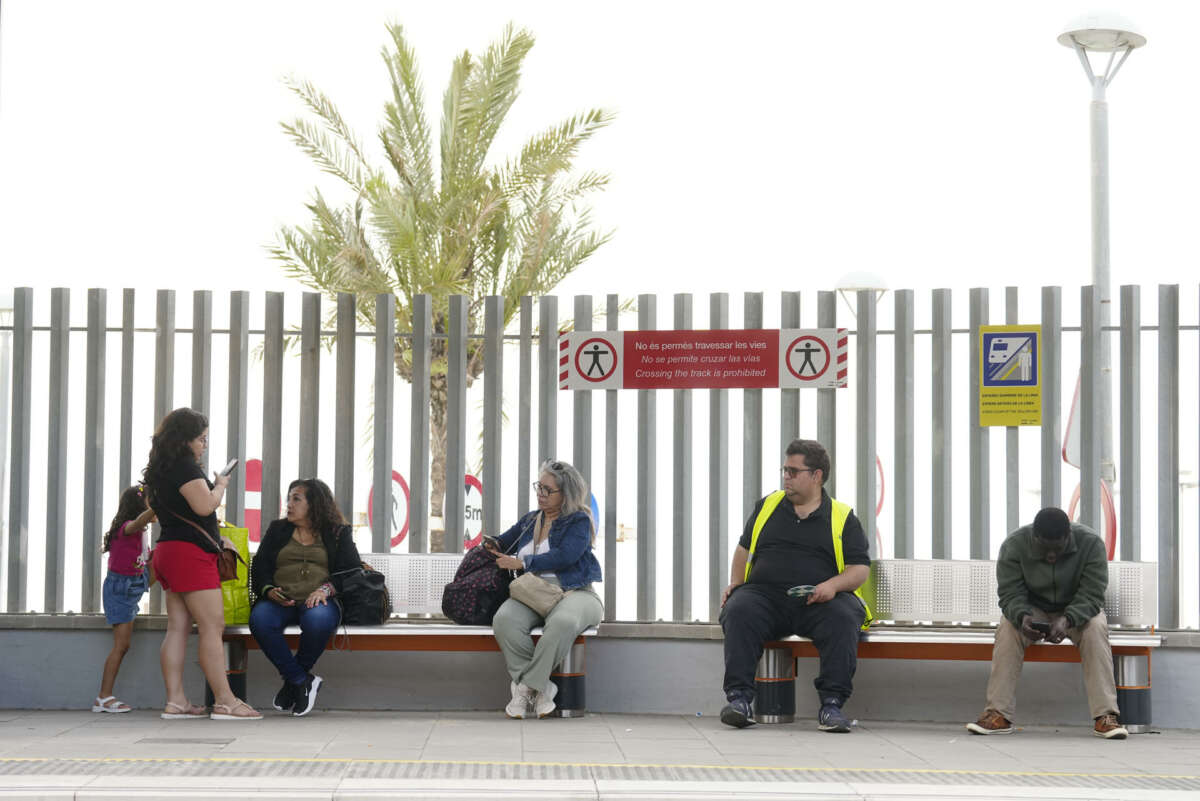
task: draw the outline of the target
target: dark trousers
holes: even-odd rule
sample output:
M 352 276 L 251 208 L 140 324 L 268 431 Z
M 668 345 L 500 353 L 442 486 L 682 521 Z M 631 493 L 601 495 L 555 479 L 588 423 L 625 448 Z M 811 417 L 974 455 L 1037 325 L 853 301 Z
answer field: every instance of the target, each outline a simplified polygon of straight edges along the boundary
M 341 616 L 340 606 L 334 601 L 307 609 L 302 600 L 289 607 L 282 606 L 270 600 L 264 599 L 258 601 L 251 610 L 249 626 L 263 653 L 275 666 L 284 680 L 296 684 L 304 682 L 339 624 Z M 293 655 L 287 643 L 283 632 L 286 626 L 299 624 L 301 631 L 297 653 Z
M 794 634 L 812 639 L 819 655 L 820 670 L 813 684 L 821 699 L 832 697 L 843 703 L 852 693 L 852 680 L 856 669 L 858 636 L 865 614 L 862 604 L 852 593 L 840 592 L 830 602 L 808 605 L 804 600 L 788 597 L 784 591 L 753 584 L 743 584 L 731 594 L 720 614 L 720 622 L 723 628 L 725 665 L 724 688 L 727 699 L 742 697 L 750 701 L 754 699 L 756 669 L 765 642 Z

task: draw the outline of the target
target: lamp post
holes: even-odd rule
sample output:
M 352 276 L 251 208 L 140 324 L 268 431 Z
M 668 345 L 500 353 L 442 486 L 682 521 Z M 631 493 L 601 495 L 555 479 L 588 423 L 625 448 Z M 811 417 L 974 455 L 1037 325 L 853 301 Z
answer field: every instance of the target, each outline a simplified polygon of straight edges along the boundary
M 1090 109 L 1091 173 L 1092 284 L 1100 296 L 1101 361 L 1101 391 L 1098 405 L 1101 431 L 1100 464 L 1101 478 L 1110 484 L 1116 480 L 1112 441 L 1112 381 L 1110 337 L 1105 329 L 1109 324 L 1111 313 L 1109 226 L 1108 143 L 1108 118 L 1106 90 L 1131 52 L 1146 43 L 1145 37 L 1133 31 L 1126 21 L 1113 18 L 1086 18 L 1058 36 L 1058 42 L 1076 52 L 1092 90 Z M 1094 71 L 1089 53 L 1107 53 L 1108 57 L 1103 72 Z

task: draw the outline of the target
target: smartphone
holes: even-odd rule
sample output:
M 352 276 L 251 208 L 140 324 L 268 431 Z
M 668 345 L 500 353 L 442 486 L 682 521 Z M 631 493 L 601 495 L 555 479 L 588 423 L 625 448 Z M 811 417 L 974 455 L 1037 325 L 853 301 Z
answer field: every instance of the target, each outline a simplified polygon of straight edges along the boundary
M 810 595 L 811 595 L 815 588 L 814 585 L 798 585 L 787 589 L 787 595 L 798 598 L 805 598 Z
M 236 467 L 239 460 L 236 458 L 232 458 L 222 470 L 220 475 L 230 475 Z
M 490 548 L 498 551 L 501 550 L 497 538 L 490 535 L 482 535 L 481 543 L 487 548 Z
M 1038 631 L 1044 635 L 1048 635 L 1050 631 L 1050 626 L 1049 622 L 1035 621 L 1031 621 L 1030 627 Z

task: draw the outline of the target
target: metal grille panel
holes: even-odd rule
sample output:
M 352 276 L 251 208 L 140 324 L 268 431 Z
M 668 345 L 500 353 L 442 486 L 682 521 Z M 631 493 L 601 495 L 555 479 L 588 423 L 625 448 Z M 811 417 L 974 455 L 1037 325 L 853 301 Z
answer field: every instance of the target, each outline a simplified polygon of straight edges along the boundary
M 877 560 L 872 565 L 872 583 L 867 598 L 877 619 L 898 622 L 929 622 L 942 624 L 983 623 L 998 623 L 1002 617 L 998 604 L 994 560 Z M 1157 566 L 1154 562 L 1109 562 L 1109 580 L 1105 602 L 1105 611 L 1110 625 L 1145 627 L 1154 625 L 1157 608 Z
M 385 576 L 387 587 L 397 613 L 427 614 L 440 615 L 442 593 L 445 585 L 451 581 L 462 559 L 462 554 L 388 554 L 370 553 L 361 555 L 364 561 Z

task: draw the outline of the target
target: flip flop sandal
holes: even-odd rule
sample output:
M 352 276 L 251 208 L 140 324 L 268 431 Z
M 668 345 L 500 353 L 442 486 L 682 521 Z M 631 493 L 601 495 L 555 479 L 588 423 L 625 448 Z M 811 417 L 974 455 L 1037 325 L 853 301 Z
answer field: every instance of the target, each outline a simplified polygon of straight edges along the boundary
M 124 713 L 131 712 L 132 708 L 110 695 L 104 698 L 97 697 L 92 707 L 92 712 L 97 713 Z
M 261 720 L 263 716 L 256 712 L 252 715 L 239 715 L 233 714 L 235 710 L 241 707 L 245 707 L 251 709 L 244 700 L 238 699 L 233 705 L 213 704 L 213 711 L 210 717 L 213 720 Z
M 194 705 L 190 705 L 186 708 L 168 701 L 160 717 L 165 720 L 182 720 L 203 719 L 208 716 L 203 709 Z

